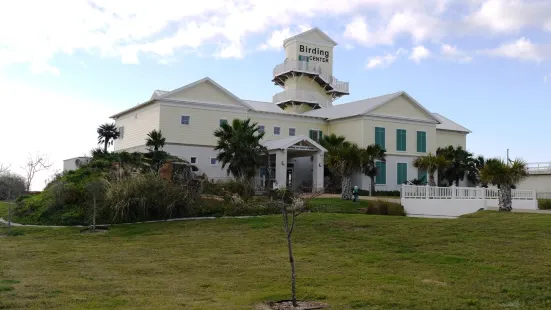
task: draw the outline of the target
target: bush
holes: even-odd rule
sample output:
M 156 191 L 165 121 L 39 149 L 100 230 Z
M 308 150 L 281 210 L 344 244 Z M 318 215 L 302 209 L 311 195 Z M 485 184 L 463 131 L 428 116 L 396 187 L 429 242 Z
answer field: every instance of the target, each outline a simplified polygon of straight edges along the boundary
M 376 200 L 378 201 L 370 201 L 368 207 L 363 211 L 367 214 L 383 215 L 404 216 L 406 215 L 403 206 L 397 203 L 387 202 L 389 201 Z
M 208 195 L 223 196 L 230 196 L 233 194 L 237 194 L 245 200 L 247 200 L 255 194 L 255 190 L 254 185 L 252 182 L 234 179 L 227 179 L 229 180 L 217 181 L 213 181 L 205 180 L 203 187 L 203 193 Z
M 282 211 L 269 204 L 269 200 L 264 197 L 255 197 L 254 199 L 237 201 L 232 202 L 217 198 L 203 198 L 193 207 L 191 209 L 192 216 L 201 217 L 211 216 L 215 217 L 232 216 L 253 216 L 274 214 L 278 214 Z
M 25 178 L 17 174 L 7 172 L 1 175 L 0 176 L 0 200 L 10 200 L 19 197 L 25 190 Z
M 177 184 L 173 184 L 155 174 L 145 174 L 141 175 L 136 175 L 120 181 L 110 183 L 107 187 L 105 198 L 106 202 L 110 207 L 114 222 L 118 223 L 123 222 L 133 222 L 151 220 L 156 220 L 190 216 L 190 207 L 198 201 L 198 194 L 194 187 L 196 183 L 192 182 Z
M 551 210 L 551 199 L 538 199 L 538 208 L 541 210 Z
M 374 196 L 379 196 L 379 197 L 383 196 L 390 197 L 400 197 L 400 191 L 396 190 L 394 191 L 375 191 Z M 361 189 L 359 191 L 359 196 L 369 196 L 369 190 L 365 190 Z

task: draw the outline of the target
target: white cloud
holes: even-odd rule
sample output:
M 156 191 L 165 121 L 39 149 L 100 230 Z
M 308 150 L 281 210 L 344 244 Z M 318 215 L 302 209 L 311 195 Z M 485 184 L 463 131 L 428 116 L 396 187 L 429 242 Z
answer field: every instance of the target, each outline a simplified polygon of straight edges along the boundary
M 413 49 L 411 54 L 409 58 L 410 59 L 416 63 L 418 63 L 418 64 L 424 59 L 426 59 L 430 57 L 431 56 L 431 52 L 428 49 L 421 45 L 422 46 L 417 46 L 414 48 Z
M 64 159 L 83 155 L 95 147 L 97 142 L 96 129 L 99 124 L 109 121 L 108 117 L 120 110 L 113 102 L 98 101 L 69 96 L 42 89 L 26 86 L 0 77 L 0 96 L 7 105 L 0 117 L 0 131 L 5 132 L 10 132 L 17 128 L 18 135 L 4 135 L 2 143 L 9 146 L 9 152 L 3 151 L 0 157 L 0 164 L 10 164 L 12 172 L 23 173 L 22 168 L 29 153 L 34 154 L 38 151 L 43 154 L 47 154 L 54 166 L 49 171 L 38 174 L 33 183 L 31 189 L 40 190 L 44 185 L 44 180 L 56 170 L 61 170 Z
M 267 41 L 259 46 L 259 50 L 270 50 L 268 49 L 277 50 L 281 50 L 283 47 L 283 42 L 284 40 L 293 36 L 299 33 L 303 32 L 312 28 L 310 25 L 299 25 L 296 29 L 292 30 L 290 27 L 284 28 L 280 30 L 274 30 L 271 34 Z
M 481 1 L 475 0 L 481 3 L 478 9 L 466 18 L 466 22 L 474 29 L 485 28 L 498 33 L 512 33 L 517 32 L 526 27 L 533 27 L 551 31 L 548 25 L 551 14 L 551 2 L 542 0 L 531 1 L 519 0 L 489 0 Z
M 468 63 L 472 61 L 472 57 L 467 55 L 464 51 L 459 50 L 456 46 L 454 46 L 447 44 L 442 44 L 441 47 L 441 53 L 444 57 L 444 58 L 461 63 Z
M 383 56 L 376 56 L 368 59 L 368 61 L 366 67 L 368 69 L 382 68 L 386 68 L 393 64 L 397 59 L 400 55 L 407 53 L 406 49 L 401 48 L 396 51 L 396 52 L 392 53 L 388 53 Z
M 551 58 L 551 45 L 540 45 L 532 43 L 529 39 L 523 37 L 513 42 L 503 44 L 496 48 L 492 49 L 487 49 L 480 52 L 489 55 L 517 59 L 527 61 L 541 62 L 542 61 Z

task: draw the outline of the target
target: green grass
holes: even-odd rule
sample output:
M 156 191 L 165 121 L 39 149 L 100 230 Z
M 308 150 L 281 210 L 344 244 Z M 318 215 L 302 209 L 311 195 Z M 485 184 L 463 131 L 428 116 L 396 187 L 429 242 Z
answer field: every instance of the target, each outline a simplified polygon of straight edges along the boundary
M 8 204 L 4 202 L 0 202 L 0 218 L 5 218 L 3 219 L 7 220 L 8 214 Z
M 0 308 L 71 309 L 250 309 L 259 301 L 289 299 L 289 269 L 285 239 L 282 232 L 280 215 L 259 218 L 205 220 L 152 224 L 120 225 L 103 234 L 80 234 L 78 229 L 16 228 L 23 236 L 0 238 Z M 294 237 L 294 248 L 297 265 L 298 298 L 319 300 L 329 303 L 334 309 L 551 309 L 551 286 L 548 273 L 551 268 L 551 216 L 538 214 L 500 213 L 487 211 L 451 220 L 351 214 L 304 214 L 299 216 Z
M 366 200 L 359 200 L 359 202 L 353 202 L 350 200 L 344 200 L 340 198 L 314 198 L 309 201 L 310 206 L 311 206 L 311 212 L 333 213 L 343 213 L 358 214 L 361 212 L 357 209 L 363 208 L 367 208 L 369 202 Z

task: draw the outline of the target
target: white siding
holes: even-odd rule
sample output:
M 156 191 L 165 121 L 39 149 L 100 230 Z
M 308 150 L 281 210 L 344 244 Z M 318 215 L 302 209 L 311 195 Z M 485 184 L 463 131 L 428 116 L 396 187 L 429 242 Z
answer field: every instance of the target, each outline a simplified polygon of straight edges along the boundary
M 124 125 L 124 135 L 122 139 L 116 139 L 114 145 L 115 151 L 127 149 L 132 147 L 136 147 L 145 144 L 146 134 L 155 129 L 158 131 L 159 127 L 160 107 L 158 103 L 154 103 L 154 104 L 147 106 L 122 116 L 115 121 L 117 128 Z
M 370 112 L 369 114 L 385 115 L 392 116 L 397 116 L 407 118 L 423 120 L 431 121 L 435 121 L 432 115 L 429 114 L 422 109 L 403 96 L 400 96 L 386 103 Z
M 217 103 L 222 104 L 243 106 L 239 101 L 208 81 L 193 86 L 171 95 L 167 98 L 195 102 Z
M 535 190 L 536 192 L 551 193 L 551 175 L 531 175 L 527 177 L 527 178 L 517 185 L 517 189 L 524 190 Z
M 437 147 L 446 147 L 450 145 L 454 146 L 455 147 L 460 146 L 465 149 L 466 149 L 466 141 L 467 133 L 452 132 L 452 131 L 437 130 L 436 133 L 436 141 Z
M 357 144 L 361 147 L 363 146 L 362 127 L 362 118 L 349 118 L 349 119 L 330 121 L 328 127 L 329 133 L 334 134 L 338 136 L 345 136 L 347 140 L 353 142 Z
M 363 136 L 364 146 L 376 143 L 375 142 L 375 127 L 380 127 L 385 128 L 385 141 L 386 153 L 389 155 L 409 155 L 416 156 L 425 155 L 430 152 L 435 153 L 436 151 L 436 124 L 421 123 L 415 122 L 402 121 L 387 119 L 389 120 L 378 120 L 370 118 L 366 118 L 363 125 L 364 137 Z M 406 151 L 397 151 L 396 133 L 397 129 L 402 129 L 406 130 Z M 426 153 L 421 153 L 417 152 L 417 131 L 422 131 L 426 132 Z
M 263 140 L 271 140 L 289 137 L 289 128 L 295 128 L 295 136 L 303 135 L 309 137 L 309 130 L 321 130 L 325 135 L 327 132 L 327 126 L 324 120 L 290 115 L 288 116 L 281 116 L 272 114 L 253 112 L 249 112 L 248 116 L 252 122 L 256 122 L 260 125 L 264 125 L 266 133 Z M 276 126 L 281 128 L 281 134 L 278 136 L 274 135 L 274 127 Z
M 383 190 L 384 191 L 399 190 L 401 185 L 397 183 L 397 163 L 407 163 L 407 180 L 409 181 L 418 178 L 418 169 L 413 166 L 413 162 L 416 157 L 410 156 L 391 156 L 386 156 L 386 184 L 376 184 L 376 190 L 379 191 Z M 362 189 L 369 190 L 370 188 L 370 178 L 362 174 L 361 175 L 361 184 L 352 184 L 360 186 Z M 435 178 L 438 176 L 435 174 Z

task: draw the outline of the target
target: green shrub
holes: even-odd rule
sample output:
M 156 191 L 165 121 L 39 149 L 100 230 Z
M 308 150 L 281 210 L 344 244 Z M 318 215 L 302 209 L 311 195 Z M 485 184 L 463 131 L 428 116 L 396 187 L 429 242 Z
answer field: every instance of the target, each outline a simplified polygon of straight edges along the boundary
M 190 209 L 191 216 L 200 217 L 205 217 L 210 216 L 214 217 L 233 216 L 254 216 L 274 214 L 279 214 L 281 211 L 269 204 L 269 200 L 264 197 L 256 197 L 247 201 L 229 201 L 218 198 L 209 197 L 200 199 L 197 204 Z
M 232 179 L 227 180 L 213 181 L 205 180 L 203 184 L 203 193 L 207 195 L 224 196 L 230 196 L 233 194 L 237 194 L 245 200 L 247 200 L 255 194 L 255 190 L 254 185 L 252 182 L 240 180 Z
M 363 210 L 367 214 L 383 215 L 404 216 L 406 215 L 405 211 L 402 205 L 396 203 L 380 200 L 375 201 L 370 201 L 367 208 Z
M 538 208 L 541 210 L 551 210 L 551 199 L 538 199 Z
M 390 197 L 400 197 L 400 191 L 396 190 L 394 191 L 375 191 L 374 195 L 372 196 L 376 196 L 383 197 L 381 196 Z M 361 189 L 359 191 L 359 196 L 369 196 L 369 190 L 365 190 Z
M 155 174 L 150 174 L 136 175 L 123 180 L 110 183 L 107 188 L 105 196 L 106 204 L 110 206 L 114 222 L 131 222 L 153 220 L 168 219 L 178 217 L 185 217 L 190 215 L 190 206 L 194 204 L 198 199 L 197 192 L 190 183 L 174 184 L 169 182 Z

